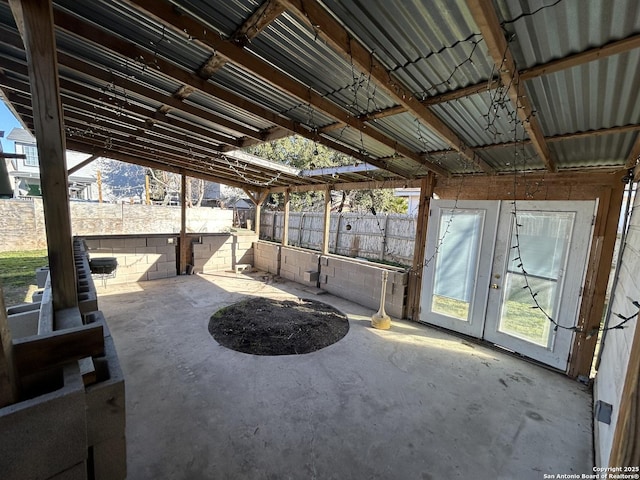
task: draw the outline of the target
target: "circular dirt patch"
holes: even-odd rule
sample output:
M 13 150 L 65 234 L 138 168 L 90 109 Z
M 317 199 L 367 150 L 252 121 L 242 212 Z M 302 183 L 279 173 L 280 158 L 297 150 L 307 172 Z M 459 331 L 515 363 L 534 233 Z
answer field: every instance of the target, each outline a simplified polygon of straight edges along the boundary
M 209 324 L 209 331 L 215 340 L 223 346 L 240 352 L 258 355 L 288 355 L 309 353 L 333 344 L 345 336 L 349 328 L 347 317 L 331 306 L 314 300 L 303 299 L 282 301 L 263 298 L 251 298 L 218 310 L 211 318 Z

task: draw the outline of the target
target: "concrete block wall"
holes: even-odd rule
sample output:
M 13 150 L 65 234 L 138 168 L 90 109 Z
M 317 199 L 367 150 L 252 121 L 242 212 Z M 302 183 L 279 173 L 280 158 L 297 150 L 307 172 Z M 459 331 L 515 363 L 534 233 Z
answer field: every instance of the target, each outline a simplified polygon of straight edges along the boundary
M 114 277 L 106 280 L 107 284 L 125 283 L 143 281 L 172 277 L 177 274 L 176 251 L 178 240 L 177 235 L 130 235 L 126 236 L 88 236 L 84 237 L 87 248 L 91 258 L 109 257 L 117 257 L 118 266 Z M 101 282 L 96 278 L 95 282 Z
M 354 261 L 334 256 L 323 256 L 320 260 L 320 288 L 336 295 L 377 311 L 380 305 L 380 300 L 382 281 L 382 272 L 385 268 L 361 262 Z M 402 271 L 387 268 L 389 273 L 385 301 L 385 309 L 387 314 L 396 318 L 403 318 L 405 314 L 405 308 L 408 278 L 408 274 Z
M 87 440 L 87 419 L 84 387 L 77 362 L 64 368 L 63 373 L 63 386 L 57 390 L 0 409 L 0 470 L 3 480 L 52 479 L 68 480 L 77 478 L 86 479 Z
M 280 276 L 298 283 L 314 287 L 318 285 L 316 280 L 309 281 L 313 276 L 308 274 L 319 272 L 319 263 L 320 253 L 299 248 L 282 246 L 280 250 Z
M 97 382 L 86 387 L 87 435 L 87 443 L 94 456 L 88 460 L 93 461 L 94 480 L 124 480 L 126 476 L 126 449 L 125 426 L 126 405 L 125 396 L 125 382 L 113 340 L 102 312 L 97 311 L 87 315 L 87 323 L 98 323 L 103 326 L 104 336 L 105 356 L 93 359 L 96 370 Z
M 77 236 L 172 234 L 179 232 L 180 224 L 180 207 L 152 205 L 104 204 L 81 202 L 70 202 L 70 209 L 73 234 Z M 30 200 L 0 199 L 0 216 L 3 220 L 3 227 L 0 231 L 0 251 L 30 250 L 47 248 L 42 200 L 38 197 Z M 205 207 L 186 209 L 187 232 L 201 233 L 208 232 L 221 232 L 229 230 L 233 224 L 233 210 Z
M 194 272 L 199 273 L 208 273 L 233 269 L 240 265 L 254 265 L 254 254 L 253 245 L 257 238 L 253 232 L 246 231 L 228 233 L 226 234 L 219 234 L 203 235 L 197 238 L 192 244 Z
M 280 249 L 281 245 L 274 243 L 259 241 L 254 242 L 254 266 L 259 270 L 278 275 L 280 270 Z

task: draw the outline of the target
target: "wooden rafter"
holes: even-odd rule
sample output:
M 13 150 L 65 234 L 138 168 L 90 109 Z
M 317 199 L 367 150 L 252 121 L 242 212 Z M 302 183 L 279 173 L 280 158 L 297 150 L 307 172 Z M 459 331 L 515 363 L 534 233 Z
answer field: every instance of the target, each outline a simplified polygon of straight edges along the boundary
M 194 88 L 204 93 L 236 106 L 241 109 L 260 117 L 277 125 L 290 134 L 297 134 L 357 159 L 387 170 L 403 177 L 408 176 L 405 172 L 390 165 L 337 142 L 285 117 L 279 115 L 240 96 L 206 81 L 196 74 L 185 70 L 161 58 L 154 58 L 153 53 L 145 50 L 132 43 L 126 41 L 79 21 L 74 17 L 60 11 L 55 11 L 56 26 L 97 44 L 106 45 L 111 50 L 119 54 L 132 59 L 137 58 L 147 62 L 153 61 L 158 68 L 159 72 Z M 167 95 L 158 97 L 157 92 L 150 92 L 151 98 L 162 102 L 165 97 L 173 109 L 190 112 L 194 107 Z M 155 112 L 151 117 L 156 120 L 164 121 L 168 118 L 161 112 Z M 268 139 L 261 131 L 252 135 L 259 137 L 258 141 L 264 141 Z M 448 175 L 447 171 L 437 165 L 433 167 L 442 175 Z M 253 142 L 242 141 L 235 146 L 247 146 Z M 83 73 L 92 74 L 100 70 L 95 67 L 91 66 L 91 71 Z M 280 138 L 285 135 L 281 129 L 275 138 Z M 75 60 L 74 65 L 81 69 L 79 60 Z M 136 108 L 131 105 L 124 105 L 125 109 Z M 112 75 L 108 72 L 103 72 L 101 76 Z M 61 62 L 69 57 L 62 56 Z
M 626 168 L 630 169 L 635 167 L 640 157 L 640 132 L 636 137 L 636 139 L 633 145 L 626 162 L 625 167 Z
M 594 61 L 606 58 L 613 55 L 621 54 L 640 47 L 640 33 L 621 40 L 614 41 L 602 46 L 593 48 L 523 70 L 519 72 L 520 80 L 524 81 L 553 73 Z M 428 97 L 421 102 L 425 105 L 436 105 L 498 88 L 502 84 L 498 78 L 492 79 Z M 370 114 L 371 118 L 380 118 L 406 112 L 405 108 L 401 106 L 395 106 Z
M 552 172 L 556 171 L 555 162 L 547 145 L 539 122 L 533 113 L 533 108 L 526 94 L 524 84 L 521 80 L 512 54 L 505 38 L 496 12 L 492 0 L 467 0 L 467 4 L 475 21 L 478 26 L 487 46 L 490 55 L 497 68 L 503 84 L 508 88 L 508 94 L 520 120 L 532 143 L 534 148 L 548 170 Z
M 283 5 L 277 0 L 266 0 L 234 33 L 230 39 L 237 44 L 244 47 L 284 11 Z M 201 67 L 198 72 L 201 77 L 205 78 L 209 78 L 227 63 L 225 59 L 220 57 L 214 53 Z
M 486 173 L 494 173 L 493 168 L 474 154 L 473 149 L 466 145 L 464 141 L 434 113 L 421 103 L 419 99 L 414 96 L 409 88 L 405 86 L 388 70 L 375 57 L 369 50 L 356 39 L 352 37 L 346 29 L 340 25 L 330 13 L 315 0 L 282 0 L 288 9 L 300 19 L 308 24 L 344 58 L 358 67 L 361 71 L 370 73 L 373 80 L 382 87 L 402 106 L 410 112 L 454 149 L 470 160 L 476 162 Z
M 422 158 L 420 154 L 401 144 L 396 140 L 367 125 L 322 95 L 291 77 L 257 56 L 237 45 L 232 41 L 209 35 L 203 35 L 207 27 L 195 19 L 175 11 L 171 4 L 154 0 L 123 0 L 129 4 L 140 9 L 160 23 L 179 34 L 187 36 L 233 63 L 245 69 L 279 89 L 296 97 L 300 100 L 359 131 L 383 145 L 394 150 L 403 156 L 421 164 L 440 175 L 448 176 L 449 174 L 445 169 Z M 391 171 L 387 166 L 381 167 Z

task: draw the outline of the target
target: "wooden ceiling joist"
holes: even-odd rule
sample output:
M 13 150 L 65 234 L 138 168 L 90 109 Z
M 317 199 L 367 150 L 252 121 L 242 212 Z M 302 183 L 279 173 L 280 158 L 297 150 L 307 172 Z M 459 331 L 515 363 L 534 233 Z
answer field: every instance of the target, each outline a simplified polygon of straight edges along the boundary
M 244 47 L 284 11 L 284 6 L 277 0 L 266 0 L 256 10 L 234 33 L 231 37 L 231 40 L 240 46 Z M 197 73 L 202 77 L 208 79 L 227 63 L 225 59 L 220 57 L 214 53 L 202 66 Z
M 151 0 L 123 0 L 137 9 L 144 10 L 145 14 L 153 18 L 167 28 L 190 38 L 242 68 L 251 72 L 275 87 L 293 96 L 315 108 L 361 132 L 368 137 L 397 152 L 401 155 L 422 164 L 440 175 L 449 175 L 446 170 L 421 158 L 420 154 L 401 144 L 396 140 L 375 129 L 354 117 L 350 113 L 307 86 L 301 83 L 257 56 L 237 45 L 232 41 L 213 36 L 202 35 L 207 27 L 195 19 L 175 11 L 172 5 L 163 1 Z
M 293 134 L 297 134 L 357 159 L 387 170 L 398 175 L 406 177 L 406 173 L 386 163 L 377 161 L 369 156 L 310 130 L 306 127 L 291 120 L 281 116 L 240 96 L 203 79 L 198 74 L 184 70 L 175 65 L 160 58 L 154 57 L 153 53 L 103 31 L 99 31 L 95 27 L 82 23 L 72 16 L 60 11 L 55 11 L 56 25 L 78 36 L 102 46 L 107 46 L 111 51 L 132 59 L 137 58 L 147 62 L 153 61 L 158 68 L 159 72 L 167 76 L 205 93 L 273 123 Z M 185 110 L 181 106 L 185 103 L 172 99 L 171 107 L 177 110 Z M 256 134 L 262 142 L 266 140 L 265 135 L 261 132 Z M 247 146 L 253 142 L 241 141 L 236 146 Z M 448 173 L 442 168 L 439 172 L 442 176 Z M 287 136 L 280 130 L 277 137 Z
M 534 149 L 549 171 L 556 172 L 555 162 L 546 143 L 542 129 L 538 120 L 534 115 L 533 108 L 526 93 L 524 82 L 520 79 L 513 56 L 504 35 L 495 9 L 492 0 L 467 0 L 467 4 L 488 48 L 489 54 L 492 58 L 500 76 L 503 85 L 507 87 L 509 97 L 524 128 L 532 142 Z
M 372 79 L 383 88 L 402 106 L 410 112 L 454 149 L 470 160 L 475 161 L 486 173 L 494 173 L 494 169 L 474 154 L 473 150 L 450 128 L 438 117 L 415 97 L 409 88 L 403 86 L 399 80 L 377 60 L 371 52 L 357 40 L 351 36 L 347 30 L 339 24 L 329 12 L 315 0 L 282 0 L 286 7 L 300 19 L 307 23 L 347 61 L 351 62 L 362 71 L 370 74 Z
M 626 162 L 625 167 L 626 168 L 630 169 L 635 167 L 640 157 L 640 134 L 639 132 L 634 143 L 631 150 Z

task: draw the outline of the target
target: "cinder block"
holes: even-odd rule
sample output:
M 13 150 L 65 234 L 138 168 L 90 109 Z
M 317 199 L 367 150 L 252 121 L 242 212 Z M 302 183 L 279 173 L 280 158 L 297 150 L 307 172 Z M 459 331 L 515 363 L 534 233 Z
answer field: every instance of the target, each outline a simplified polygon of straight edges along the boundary
M 125 414 L 126 410 L 125 399 L 125 383 L 113 340 L 110 336 L 104 338 L 105 355 L 94 359 L 98 381 L 86 388 L 87 433 L 88 445 L 93 446 L 110 439 L 123 437 L 125 432 Z M 104 322 L 104 316 L 100 319 Z
M 100 248 L 116 248 L 114 247 L 124 248 L 125 246 L 125 239 L 123 238 L 104 238 L 99 240 L 100 244 Z
M 3 480 L 47 479 L 85 461 L 87 453 L 87 428 L 84 387 L 77 362 L 63 368 L 63 386 L 57 390 L 0 409 L 0 470 Z
M 162 278 L 166 278 L 176 275 L 172 273 L 165 271 L 149 271 L 147 274 L 147 279 L 149 280 L 153 280 Z
M 143 247 L 147 246 L 147 239 L 144 237 L 129 237 L 124 239 L 124 247 L 126 248 L 130 248 Z
M 135 249 L 135 253 L 137 254 L 141 254 L 156 253 L 156 251 L 155 247 L 147 246 L 145 247 L 136 247 Z
M 166 237 L 148 237 L 147 236 L 146 241 L 147 246 L 152 247 L 164 246 L 168 245 L 168 238 Z
M 175 261 L 171 262 L 157 262 L 156 265 L 158 271 L 163 271 L 171 273 L 172 271 L 175 275 L 176 269 L 176 265 Z
M 124 480 L 127 474 L 126 461 L 126 441 L 124 436 L 117 438 L 112 438 L 99 444 L 93 446 L 93 463 L 95 476 L 95 480 Z
M 319 278 L 319 274 L 317 271 L 307 270 L 309 271 L 304 271 L 302 275 L 302 280 L 306 282 L 317 282 Z

